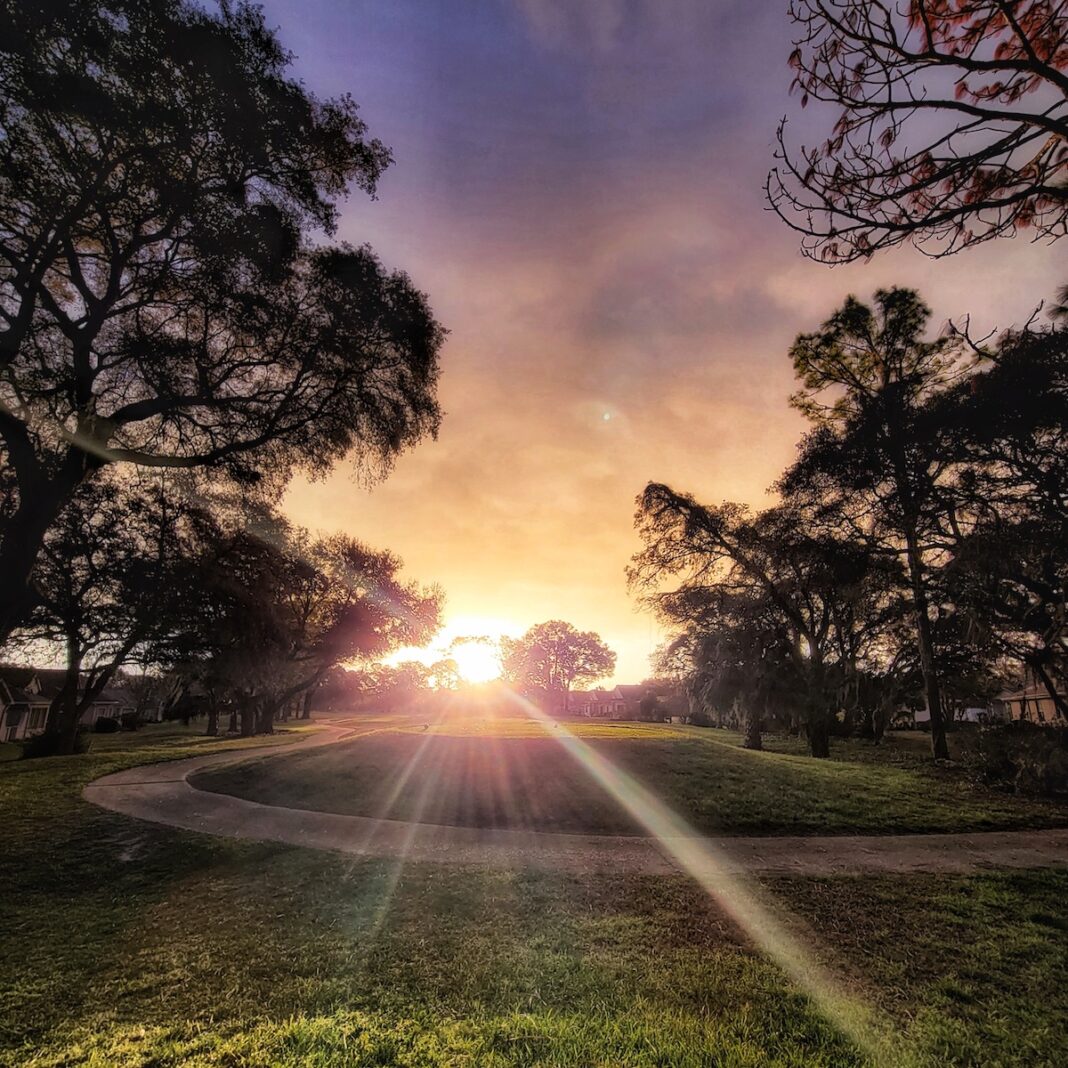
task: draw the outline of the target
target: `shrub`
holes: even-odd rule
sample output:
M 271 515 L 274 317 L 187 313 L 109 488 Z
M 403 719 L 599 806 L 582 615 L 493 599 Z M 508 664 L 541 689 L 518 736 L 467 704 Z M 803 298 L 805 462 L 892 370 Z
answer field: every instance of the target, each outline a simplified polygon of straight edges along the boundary
M 978 728 L 965 754 L 965 761 L 970 765 L 985 784 L 1006 787 L 1018 793 L 1051 796 L 1068 796 L 1068 728 L 1045 727 L 1028 723 L 1017 722 L 1012 724 Z
M 59 736 L 53 733 L 46 732 L 32 737 L 22 742 L 21 759 L 30 759 L 57 755 L 59 747 Z M 84 754 L 89 750 L 90 742 L 85 730 L 80 728 L 75 737 L 74 754 Z
M 110 717 L 100 717 L 95 722 L 92 729 L 97 733 L 113 733 L 117 732 L 121 729 L 121 725 L 118 719 Z
M 143 724 L 141 713 L 136 711 L 131 712 L 126 712 L 121 714 L 120 719 L 121 729 L 125 731 L 135 731 L 140 729 Z

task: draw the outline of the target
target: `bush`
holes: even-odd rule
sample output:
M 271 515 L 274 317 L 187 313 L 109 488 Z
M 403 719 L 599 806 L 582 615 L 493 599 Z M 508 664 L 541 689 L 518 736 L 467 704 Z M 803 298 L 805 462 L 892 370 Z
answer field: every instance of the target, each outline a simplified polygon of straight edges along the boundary
M 21 759 L 30 759 L 57 755 L 59 748 L 59 738 L 57 734 L 41 733 L 22 742 Z M 89 739 L 84 729 L 79 728 L 75 738 L 74 754 L 83 754 L 89 751 L 90 744 Z
M 964 758 L 985 784 L 1010 788 L 1015 793 L 1050 796 L 1068 796 L 1068 728 L 1045 727 L 1028 723 L 1019 722 L 1006 725 L 982 727 L 976 730 Z
M 141 729 L 143 722 L 140 712 L 134 711 L 132 712 L 121 713 L 120 720 L 121 729 L 125 731 L 135 731 Z
M 93 725 L 93 730 L 97 733 L 116 733 L 121 729 L 121 725 L 118 719 L 110 717 L 102 717 L 97 719 Z

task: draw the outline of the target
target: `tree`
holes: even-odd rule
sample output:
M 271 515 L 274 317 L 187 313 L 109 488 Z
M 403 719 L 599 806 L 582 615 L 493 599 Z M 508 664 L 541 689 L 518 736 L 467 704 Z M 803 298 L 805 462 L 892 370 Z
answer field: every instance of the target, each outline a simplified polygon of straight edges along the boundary
M 39 600 L 22 628 L 14 634 L 15 643 L 60 650 L 65 660 L 64 682 L 49 711 L 46 733 L 51 740 L 46 751 L 67 754 L 74 752 L 77 729 L 82 716 L 137 649 L 148 650 L 168 626 L 187 591 L 177 579 L 190 559 L 202 549 L 203 519 L 198 509 L 171 492 L 165 484 L 145 485 L 112 478 L 86 485 L 62 513 L 45 540 L 37 575 Z
M 445 691 L 454 691 L 460 688 L 462 678 L 456 660 L 450 657 L 443 657 L 429 666 L 436 690 Z
M 790 11 L 799 33 L 789 61 L 803 108 L 811 100 L 834 104 L 840 111 L 830 136 L 816 147 L 795 151 L 787 145 L 784 119 L 778 131 L 780 165 L 770 172 L 765 190 L 773 209 L 803 237 L 804 253 L 830 262 L 849 261 L 907 241 L 936 256 L 1028 228 L 1044 239 L 1063 237 L 1068 223 L 1068 11 L 1057 0 L 909 0 L 901 5 L 857 0 L 792 0 Z
M 421 646 L 439 629 L 442 597 L 437 589 L 426 590 L 397 578 L 403 562 L 392 552 L 371 549 L 347 535 L 338 535 L 312 542 L 305 531 L 290 531 L 282 546 L 283 567 L 276 576 L 276 606 L 282 622 L 282 640 L 270 662 L 276 681 L 265 703 L 265 730 L 269 728 L 272 716 L 297 697 L 315 687 L 332 667 L 341 663 L 376 660 L 403 646 Z
M 721 724 L 724 712 L 741 720 L 745 749 L 762 750 L 762 734 L 776 712 L 792 711 L 789 682 L 793 673 L 790 666 L 788 643 L 781 628 L 770 621 L 761 621 L 758 614 L 749 619 L 734 618 L 727 624 L 698 631 L 694 654 L 692 685 L 694 692 L 706 708 L 714 710 Z
M 440 626 L 441 592 L 398 579 L 402 561 L 392 553 L 372 549 L 343 534 L 316 541 L 271 513 L 225 539 L 202 570 L 199 607 L 188 621 L 181 657 L 209 692 L 227 692 L 241 711 L 243 733 L 271 733 L 277 715 L 312 691 L 340 664 L 375 661 L 400 647 L 424 643 Z
M 977 636 L 995 643 L 999 652 L 1025 667 L 1044 687 L 1063 717 L 1068 720 L 1068 503 L 1068 437 L 1065 413 L 1068 409 L 1068 330 L 1062 325 L 1041 329 L 1031 326 L 1004 334 L 989 350 L 980 350 L 985 369 L 952 391 L 940 406 L 939 418 L 954 425 L 959 490 L 974 517 L 971 529 L 956 550 L 949 569 L 963 607 Z
M 521 693 L 545 697 L 553 707 L 566 708 L 567 696 L 574 684 L 587 684 L 610 675 L 615 670 L 616 656 L 594 631 L 581 632 L 567 622 L 555 620 L 534 625 L 521 637 L 514 639 L 503 637 L 500 644 L 501 652 L 502 677 Z
M 930 312 L 914 291 L 898 288 L 876 292 L 874 309 L 851 297 L 816 333 L 799 335 L 790 353 L 803 388 L 791 400 L 818 428 L 803 442 L 799 459 L 778 484 L 784 495 L 807 502 L 812 511 L 841 524 L 844 533 L 902 561 L 907 574 L 917 640 L 931 722 L 934 756 L 948 759 L 932 622 L 931 578 L 961 533 L 950 490 L 953 468 L 945 424 L 934 414 L 934 400 L 972 370 L 970 365 L 960 365 L 959 348 L 950 336 L 928 341 L 923 338 Z
M 760 724 L 776 706 L 796 717 L 807 733 L 813 757 L 828 757 L 830 732 L 855 666 L 842 632 L 852 620 L 846 606 L 869 570 L 847 545 L 812 537 L 792 508 L 770 509 L 755 516 L 738 504 L 707 506 L 662 484 L 650 483 L 639 498 L 635 524 L 644 546 L 628 569 L 629 582 L 667 623 L 689 631 L 694 667 L 694 690 L 699 698 L 715 706 L 741 709 L 748 725 L 749 745 L 759 745 Z M 663 589 L 670 580 L 680 580 L 675 589 Z
M 403 705 L 411 704 L 421 694 L 429 689 L 431 670 L 428 666 L 418 660 L 404 660 L 392 666 L 382 665 L 377 669 L 378 683 L 378 694 L 382 699 Z
M 2 0 L 0 8 L 0 465 L 9 468 L 0 515 L 0 641 L 33 606 L 32 570 L 48 530 L 82 483 L 108 464 L 201 469 L 214 476 L 279 486 L 295 468 L 321 473 L 350 451 L 370 474 L 384 469 L 396 454 L 437 429 L 439 414 L 435 394 L 442 329 L 406 276 L 385 270 L 369 249 L 324 243 L 335 226 L 338 198 L 354 185 L 372 194 L 390 153 L 368 137 L 351 99 L 320 100 L 287 74 L 289 57 L 253 6 L 238 1 L 210 13 L 188 0 L 54 0 L 34 5 Z

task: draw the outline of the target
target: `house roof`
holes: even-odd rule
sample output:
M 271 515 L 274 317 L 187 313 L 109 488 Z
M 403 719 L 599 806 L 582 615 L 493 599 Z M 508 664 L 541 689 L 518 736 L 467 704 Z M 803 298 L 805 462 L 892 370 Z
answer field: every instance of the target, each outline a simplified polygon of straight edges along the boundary
M 33 693 L 26 688 L 34 679 L 33 670 L 15 667 L 8 665 L 0 665 L 0 707 L 6 707 L 12 705 L 35 705 L 48 704 L 50 700 L 46 695 Z
M 38 694 L 33 694 L 21 688 L 13 686 L 7 685 L 6 690 L 10 697 L 10 703 L 15 704 L 37 705 L 50 703 L 48 699 L 42 695 Z
M 33 669 L 34 676 L 36 677 L 41 694 L 51 697 L 58 693 L 62 688 L 66 679 L 66 670 L 57 668 L 46 668 L 44 669 Z
M 106 703 L 123 704 L 132 703 L 132 698 L 130 694 L 122 688 L 108 686 L 103 688 L 96 698 L 96 703 Z
M 11 664 L 0 664 L 0 679 L 10 687 L 25 688 L 32 680 L 36 673 L 35 669 Z
M 66 678 L 66 670 L 61 668 L 37 668 L 18 665 L 2 664 L 0 668 L 0 680 L 11 695 L 12 703 L 26 702 L 32 704 L 48 703 L 61 689 Z M 118 704 L 133 703 L 132 698 L 121 685 L 106 686 L 97 697 L 96 703 L 111 703 Z M 38 693 L 31 692 L 35 683 Z M 20 696 L 16 697 L 16 691 Z

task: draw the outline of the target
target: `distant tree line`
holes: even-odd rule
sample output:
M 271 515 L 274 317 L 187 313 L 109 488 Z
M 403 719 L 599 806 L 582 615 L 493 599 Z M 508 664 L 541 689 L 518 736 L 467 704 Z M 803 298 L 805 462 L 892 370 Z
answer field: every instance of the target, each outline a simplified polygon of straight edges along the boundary
M 827 756 L 832 731 L 852 731 L 879 739 L 898 708 L 927 707 L 935 757 L 947 758 L 946 726 L 962 703 L 987 700 L 1021 667 L 1039 681 L 1065 719 L 1068 687 L 1068 331 L 1060 321 L 1009 331 L 990 343 L 978 343 L 956 329 L 928 336 L 929 311 L 913 290 L 879 290 L 870 306 L 851 297 L 815 332 L 798 336 L 790 352 L 800 388 L 791 401 L 813 428 L 799 444 L 796 461 L 777 481 L 778 504 L 759 513 L 731 502 L 709 506 L 663 484 L 649 484 L 639 498 L 635 523 L 644 545 L 630 566 L 630 582 L 675 634 L 661 661 L 683 675 L 697 707 L 738 718 L 754 747 L 764 726 L 785 725 L 806 732 L 814 756 Z

